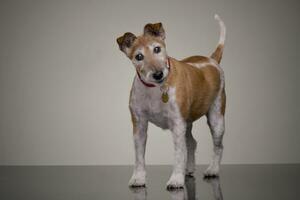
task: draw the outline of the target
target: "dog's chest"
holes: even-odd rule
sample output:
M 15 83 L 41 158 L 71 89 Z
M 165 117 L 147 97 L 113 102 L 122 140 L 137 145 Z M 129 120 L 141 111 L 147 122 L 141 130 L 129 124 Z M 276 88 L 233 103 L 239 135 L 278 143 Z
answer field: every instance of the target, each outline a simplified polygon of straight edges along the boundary
M 146 118 L 150 122 L 151 122 L 161 128 L 166 129 L 170 128 L 170 127 L 176 118 L 180 117 L 175 99 L 175 88 L 170 88 L 168 92 L 169 98 L 168 102 L 164 103 L 162 100 L 162 93 L 159 87 L 148 88 L 141 84 L 138 79 L 134 82 L 130 99 L 130 106 L 135 115 Z

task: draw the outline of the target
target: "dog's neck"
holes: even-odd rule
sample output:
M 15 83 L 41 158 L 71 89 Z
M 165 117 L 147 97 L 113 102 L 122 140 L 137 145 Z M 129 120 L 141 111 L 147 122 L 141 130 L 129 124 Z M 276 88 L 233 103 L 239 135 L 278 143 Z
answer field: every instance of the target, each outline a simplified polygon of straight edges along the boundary
M 156 85 L 153 85 L 155 84 L 145 82 L 141 77 L 139 72 L 137 71 L 139 70 L 136 70 L 139 80 L 147 87 L 156 87 Z M 167 60 L 167 64 L 166 62 L 167 66 L 167 67 L 170 73 L 171 68 L 170 61 L 169 59 L 170 59 L 168 56 Z M 167 77 L 166 78 L 167 80 Z
M 145 82 L 141 77 L 138 71 L 136 70 L 139 80 L 147 87 L 156 87 L 156 85 L 149 83 Z

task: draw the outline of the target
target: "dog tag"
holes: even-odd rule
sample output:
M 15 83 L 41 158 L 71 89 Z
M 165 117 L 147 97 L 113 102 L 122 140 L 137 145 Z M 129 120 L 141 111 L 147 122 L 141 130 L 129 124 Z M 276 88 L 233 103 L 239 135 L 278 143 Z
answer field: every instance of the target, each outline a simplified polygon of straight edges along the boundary
M 165 103 L 167 103 L 169 99 L 168 93 L 167 92 L 163 92 L 162 95 L 162 101 Z

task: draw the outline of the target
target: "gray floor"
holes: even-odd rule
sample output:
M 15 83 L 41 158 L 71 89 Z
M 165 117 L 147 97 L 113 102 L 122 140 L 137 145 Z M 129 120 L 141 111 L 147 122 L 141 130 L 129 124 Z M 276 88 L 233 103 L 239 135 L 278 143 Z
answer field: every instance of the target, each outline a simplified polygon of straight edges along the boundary
M 190 199 L 188 200 L 202 199 L 206 200 L 213 199 L 239 200 L 278 199 L 300 199 L 300 165 L 223 165 L 220 177 L 207 180 L 202 180 L 202 173 L 206 166 L 198 166 L 195 174 L 195 178 L 187 178 L 185 188 L 181 190 L 171 191 L 165 190 L 165 184 L 171 172 L 171 166 L 148 166 L 148 183 L 147 188 L 128 189 L 127 183 L 131 175 L 132 170 L 130 166 L 56 166 L 34 167 L 30 166 L 26 167 L 0 167 L 0 199 L 4 200 L 31 199 L 62 199 L 66 200 L 70 199 L 117 200 L 121 199 L 124 200 L 130 199 L 137 200 L 163 200 L 170 199 L 175 200 Z

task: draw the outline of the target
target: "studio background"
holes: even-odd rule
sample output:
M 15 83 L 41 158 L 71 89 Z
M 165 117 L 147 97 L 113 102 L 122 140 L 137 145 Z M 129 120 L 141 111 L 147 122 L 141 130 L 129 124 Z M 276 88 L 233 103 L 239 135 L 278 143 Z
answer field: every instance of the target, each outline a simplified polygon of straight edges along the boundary
M 237 164 L 262 163 L 300 163 L 299 102 L 299 64 L 300 6 L 297 0 L 281 1 L 212 0 L 188 1 L 173 0 L 169 1 L 152 0 L 148 1 L 132 0 L 126 1 L 9 1 L 0 2 L 0 165 L 127 165 L 133 163 L 134 158 L 131 121 L 128 107 L 129 93 L 135 72 L 131 63 L 118 48 L 116 38 L 125 32 L 142 33 L 143 26 L 150 22 L 162 22 L 166 31 L 167 54 L 178 59 L 197 54 L 210 55 L 218 44 L 219 28 L 213 17 L 217 12 L 225 22 L 227 29 L 227 37 L 223 59 L 221 65 L 225 72 L 227 99 L 226 126 L 223 163 Z M 173 160 L 173 144 L 171 134 L 150 124 L 146 156 L 146 164 L 171 164 Z M 198 141 L 197 164 L 205 164 L 209 162 L 212 154 L 212 140 L 204 117 L 194 125 L 193 134 Z

